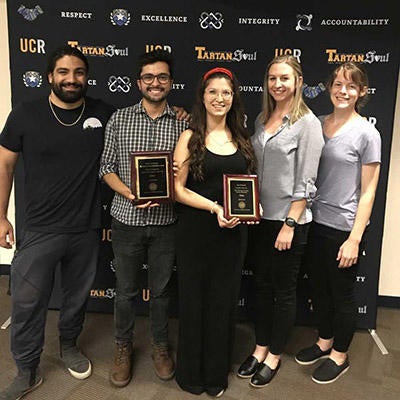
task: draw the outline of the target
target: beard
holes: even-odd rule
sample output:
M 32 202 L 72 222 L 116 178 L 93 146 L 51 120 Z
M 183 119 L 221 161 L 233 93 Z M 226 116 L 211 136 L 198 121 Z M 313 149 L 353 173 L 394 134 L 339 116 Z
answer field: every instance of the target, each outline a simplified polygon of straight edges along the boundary
M 150 90 L 150 88 L 145 88 L 147 89 L 142 89 L 141 92 L 144 98 L 150 103 L 156 104 L 161 103 L 166 99 L 169 93 L 169 90 L 163 89 L 162 90 L 164 91 L 159 93 L 161 94 L 157 95 L 153 95 Z
M 53 92 L 59 99 L 65 103 L 74 103 L 78 101 L 83 98 L 86 94 L 88 88 L 87 84 L 71 83 L 66 83 L 58 84 L 52 81 L 51 88 Z M 67 87 L 72 87 L 79 90 L 77 90 L 71 92 L 63 89 Z

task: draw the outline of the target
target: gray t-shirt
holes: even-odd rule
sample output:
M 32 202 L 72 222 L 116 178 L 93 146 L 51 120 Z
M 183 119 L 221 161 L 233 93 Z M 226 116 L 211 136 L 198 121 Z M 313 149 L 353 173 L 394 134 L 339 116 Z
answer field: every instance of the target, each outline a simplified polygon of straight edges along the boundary
M 361 185 L 361 169 L 363 165 L 381 161 L 381 137 L 376 128 L 364 118 L 360 116 L 355 118 L 344 125 L 334 137 L 329 138 L 324 135 L 325 145 L 322 151 L 316 183 L 317 191 L 312 207 L 313 221 L 343 231 L 351 231 L 354 223 L 360 197 Z M 319 117 L 323 125 L 326 116 Z

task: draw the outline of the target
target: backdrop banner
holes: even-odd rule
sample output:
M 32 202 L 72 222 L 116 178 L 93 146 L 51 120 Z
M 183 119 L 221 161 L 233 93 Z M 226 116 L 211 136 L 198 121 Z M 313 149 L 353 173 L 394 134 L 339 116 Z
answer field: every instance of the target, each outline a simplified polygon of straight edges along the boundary
M 79 48 L 88 58 L 90 67 L 88 96 L 102 99 L 118 107 L 124 107 L 136 103 L 141 97 L 136 85 L 135 64 L 137 56 L 142 52 L 160 48 L 171 52 L 175 61 L 174 84 L 169 99 L 169 104 L 181 106 L 190 111 L 199 79 L 205 71 L 216 66 L 229 67 L 238 77 L 246 111 L 248 128 L 253 131 L 255 119 L 261 108 L 263 78 L 267 63 L 276 55 L 292 54 L 301 62 L 304 74 L 304 93 L 307 104 L 318 115 L 330 113 L 330 102 L 326 92 L 325 81 L 332 69 L 341 61 L 352 60 L 365 63 L 370 80 L 369 101 L 361 113 L 380 131 L 382 138 L 382 161 L 381 174 L 369 232 L 368 246 L 363 255 L 357 279 L 358 328 L 375 328 L 382 235 L 385 209 L 386 193 L 399 65 L 398 14 L 393 7 L 380 2 L 371 7 L 364 2 L 333 2 L 322 5 L 315 1 L 304 1 L 294 6 L 249 1 L 161 1 L 149 0 L 145 2 L 93 0 L 81 1 L 76 0 L 54 1 L 47 0 L 21 1 L 7 1 L 8 15 L 11 80 L 13 107 L 21 101 L 34 99 L 49 93 L 45 69 L 49 53 L 55 48 L 68 43 Z M 103 183 L 103 214 L 101 238 L 101 251 L 96 280 L 90 294 L 89 311 L 112 313 L 115 291 L 110 221 L 110 205 L 113 194 Z M 239 320 L 252 319 L 252 267 L 250 257 L 242 273 L 242 285 L 238 306 Z M 314 324 L 307 276 L 303 270 L 299 278 L 297 324 Z M 16 232 L 19 239 L 24 219 L 24 171 L 19 161 L 15 184 L 16 212 Z M 147 264 L 142 269 L 142 288 L 139 298 L 139 314 L 146 315 L 148 311 Z M 172 284 L 174 293 L 171 314 L 177 317 L 176 273 Z M 49 307 L 58 309 L 59 293 L 57 284 Z

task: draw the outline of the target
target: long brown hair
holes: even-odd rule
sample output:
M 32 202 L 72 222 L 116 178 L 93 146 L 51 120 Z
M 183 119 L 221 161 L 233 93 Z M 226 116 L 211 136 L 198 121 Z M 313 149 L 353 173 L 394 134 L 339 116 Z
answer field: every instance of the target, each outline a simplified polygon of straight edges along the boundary
M 233 142 L 246 159 L 248 173 L 255 173 L 256 167 L 254 152 L 250 140 L 250 135 L 246 127 L 244 109 L 239 90 L 239 84 L 234 74 L 229 70 L 227 74 L 218 69 L 211 73 L 209 71 L 201 77 L 197 90 L 195 103 L 192 110 L 192 118 L 190 128 L 193 132 L 188 144 L 189 156 L 186 161 L 189 162 L 189 168 L 195 180 L 204 180 L 203 162 L 206 149 L 205 140 L 207 128 L 206 123 L 206 110 L 203 101 L 204 93 L 211 79 L 218 78 L 224 78 L 230 81 L 232 86 L 233 96 L 232 105 L 226 117 L 226 123 L 231 132 Z

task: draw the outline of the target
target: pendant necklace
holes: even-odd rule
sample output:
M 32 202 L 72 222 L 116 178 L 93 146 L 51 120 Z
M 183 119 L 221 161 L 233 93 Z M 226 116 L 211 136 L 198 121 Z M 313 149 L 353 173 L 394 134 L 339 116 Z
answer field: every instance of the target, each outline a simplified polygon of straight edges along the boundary
M 59 119 L 53 107 L 53 105 L 49 97 L 48 99 L 49 105 L 53 115 L 58 122 L 62 125 L 68 127 L 70 127 L 76 125 L 80 120 L 84 112 L 85 108 L 85 100 L 83 100 L 83 106 L 81 111 L 78 117 L 74 122 L 70 123 L 65 123 Z

